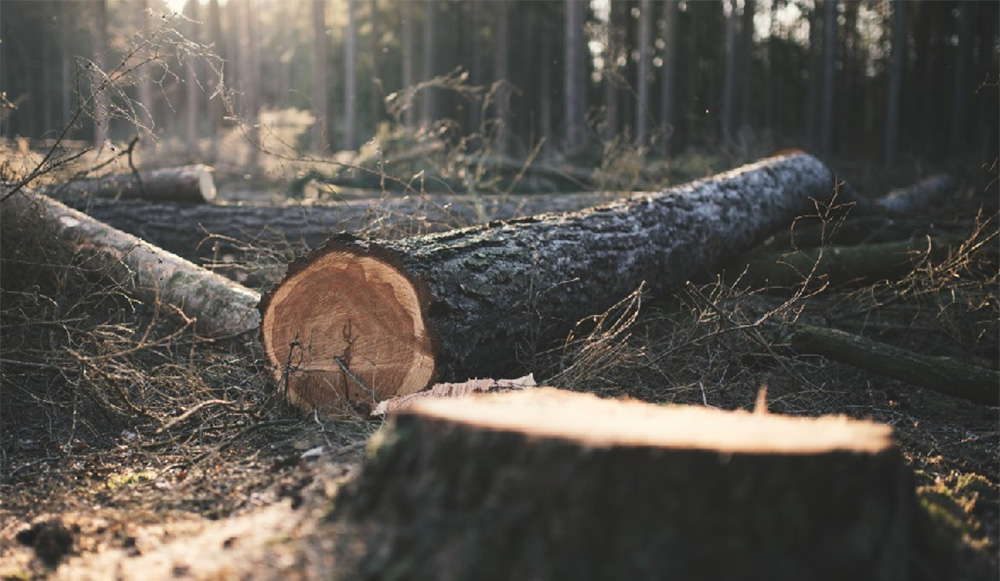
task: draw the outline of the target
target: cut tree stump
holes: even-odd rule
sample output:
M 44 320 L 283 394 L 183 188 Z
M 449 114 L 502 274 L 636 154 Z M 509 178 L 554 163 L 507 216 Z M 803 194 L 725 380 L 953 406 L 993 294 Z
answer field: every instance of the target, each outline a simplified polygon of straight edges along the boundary
M 834 175 L 817 159 L 802 153 L 764 160 L 712 178 L 649 195 L 561 215 L 545 215 L 397 241 L 365 242 L 349 236 L 339 236 L 290 265 L 285 279 L 261 300 L 261 340 L 276 380 L 285 381 L 293 402 L 334 414 L 348 403 L 372 405 L 388 397 L 416 392 L 437 381 L 462 381 L 474 377 L 515 377 L 524 374 L 524 356 L 555 345 L 582 319 L 605 310 L 645 282 L 654 294 L 681 285 L 693 277 L 712 275 L 721 260 L 744 251 L 775 229 L 789 226 L 794 217 L 834 194 Z
M 400 237 L 443 231 L 492 219 L 508 219 L 545 213 L 575 211 L 614 199 L 614 194 L 603 192 L 534 196 L 484 196 L 476 198 L 453 195 L 377 198 L 328 203 L 279 205 L 243 204 L 196 205 L 173 202 L 151 202 L 143 200 L 112 200 L 87 197 L 72 197 L 61 200 L 66 204 L 116 228 L 137 236 L 192 261 L 210 260 L 220 254 L 237 252 L 240 244 L 262 246 L 289 244 L 295 250 L 304 251 L 319 246 L 336 233 L 346 231 L 376 230 L 386 237 Z
M 52 243 L 66 247 L 75 253 L 83 253 L 94 267 L 132 281 L 136 294 L 143 300 L 173 304 L 189 317 L 197 319 L 196 328 L 199 333 L 213 337 L 236 336 L 257 328 L 259 324 L 259 313 L 255 307 L 259 301 L 259 294 L 127 233 L 122 232 L 41 194 L 23 190 L 0 203 L 5 227 L 29 225 L 47 232 Z
M 172 168 L 168 168 L 139 173 L 138 177 L 133 173 L 113 175 L 95 179 L 79 180 L 44 189 L 43 193 L 60 199 L 84 196 L 119 199 L 130 199 L 135 198 L 149 201 L 194 203 L 199 204 L 211 202 L 217 197 L 211 168 L 200 164 Z
M 893 442 L 890 426 L 838 417 L 811 418 L 605 400 L 586 394 L 541 388 L 519 392 L 452 399 L 425 399 L 393 416 L 371 444 L 373 450 L 358 477 L 340 493 L 332 516 L 346 527 L 335 558 L 344 571 L 366 578 L 459 579 L 805 579 L 908 580 L 913 491 L 912 477 Z

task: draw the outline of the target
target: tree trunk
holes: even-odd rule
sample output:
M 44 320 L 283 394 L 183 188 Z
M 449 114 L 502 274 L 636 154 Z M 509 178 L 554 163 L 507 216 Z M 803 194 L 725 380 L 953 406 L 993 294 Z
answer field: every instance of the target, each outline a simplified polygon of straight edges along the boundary
M 93 98 L 94 146 L 99 152 L 103 147 L 108 136 L 109 120 L 108 94 L 109 90 L 105 60 L 108 49 L 107 14 L 107 0 L 98 0 L 95 4 L 93 30 L 92 34 L 94 62 L 97 70 L 93 72 Z
M 971 81 L 974 35 L 973 30 L 974 4 L 962 3 L 958 5 L 959 15 L 958 48 L 956 57 L 952 114 L 951 118 L 950 151 L 950 158 L 955 161 L 960 161 L 968 151 L 968 126 L 970 97 L 978 91 Z
M 293 251 L 304 252 L 321 245 L 337 232 L 377 232 L 380 237 L 401 237 L 441 231 L 478 224 L 491 220 L 504 220 L 550 212 L 569 212 L 617 199 L 612 193 L 592 193 L 543 196 L 470 197 L 449 195 L 362 200 L 324 204 L 296 205 L 195 205 L 169 202 L 155 203 L 139 200 L 110 200 L 87 197 L 68 197 L 62 202 L 116 228 L 120 229 L 194 262 L 216 260 L 222 255 L 240 253 L 239 246 L 262 248 L 277 245 L 289 245 Z
M 139 68 L 137 72 L 138 98 L 140 111 L 138 117 L 143 146 L 152 149 L 155 145 L 153 138 L 154 117 L 153 113 L 154 109 L 152 91 L 152 65 L 147 65 Z M 153 17 L 149 10 L 149 0 L 142 0 L 140 6 L 141 33 L 144 39 L 150 39 L 152 32 L 151 21 Z M 152 50 L 142 52 L 142 58 L 152 58 Z
M 239 30 L 240 34 L 240 52 L 241 86 L 245 100 L 245 117 L 244 121 L 248 143 L 248 158 L 246 162 L 251 170 L 255 170 L 258 165 L 260 142 L 259 119 L 260 97 L 259 92 L 260 88 L 258 72 L 259 62 L 259 39 L 256 35 L 258 26 L 256 25 L 257 17 L 254 0 L 242 0 L 239 6 L 240 10 Z
M 824 0 L 823 30 L 824 34 L 823 55 L 822 120 L 819 151 L 824 155 L 829 155 L 833 144 L 834 122 L 835 71 L 836 67 L 837 9 L 837 0 Z
M 356 25 L 357 0 L 347 0 L 347 26 L 345 44 L 345 122 L 344 129 L 345 133 L 344 150 L 355 150 L 356 144 L 357 90 L 356 55 L 357 23 Z
M 886 129 L 884 155 L 886 168 L 893 166 L 898 146 L 899 127 L 901 111 L 901 100 L 904 62 L 906 45 L 905 10 L 906 0 L 895 0 L 891 3 L 893 10 L 893 20 L 891 52 L 889 74 L 889 82 L 888 99 L 886 113 Z
M 510 12 L 508 0 L 497 0 L 495 4 L 497 12 L 496 21 L 496 40 L 494 57 L 494 83 L 497 83 L 495 95 L 497 116 L 494 137 L 494 149 L 496 153 L 502 156 L 508 155 L 510 138 L 512 132 L 510 110 L 509 29 Z
M 413 2 L 409 0 L 402 3 L 403 15 L 403 37 L 402 42 L 403 46 L 402 63 L 402 91 L 410 89 L 414 86 L 414 60 L 416 52 L 414 37 L 414 17 Z M 415 110 L 412 101 L 403 112 L 403 122 L 406 127 L 412 128 L 415 124 Z
M 208 109 L 210 144 L 209 158 L 214 163 L 219 158 L 219 145 L 223 124 L 223 101 L 224 97 L 222 92 L 225 88 L 223 84 L 222 71 L 213 69 L 209 73 L 208 86 L 210 93 Z M 221 16 L 219 0 L 210 0 L 208 6 L 208 24 L 211 42 L 215 43 L 217 51 L 221 51 L 221 47 L 225 46 L 221 25 Z M 221 58 L 224 53 L 218 52 Z
M 313 61 L 312 84 L 312 106 L 315 119 L 312 129 L 312 149 L 316 152 L 325 151 L 328 143 L 328 118 L 326 73 L 327 47 L 326 24 L 326 0 L 314 0 L 311 5 L 313 24 Z
M 423 39 L 423 68 L 422 81 L 431 81 L 436 75 L 436 43 L 439 39 L 437 37 L 437 0 L 424 0 L 423 4 L 424 16 Z M 436 118 L 436 105 L 437 89 L 432 86 L 428 86 L 422 90 L 420 97 L 421 107 L 421 123 L 425 126 L 430 126 Z
M 664 4 L 664 18 L 665 24 L 662 74 L 660 119 L 664 153 L 669 159 L 671 152 L 671 138 L 675 132 L 674 121 L 675 82 L 677 63 L 677 21 L 679 17 L 678 10 L 678 0 L 666 0 Z
M 873 205 L 877 208 L 890 214 L 904 214 L 918 210 L 940 200 L 955 189 L 956 185 L 955 181 L 949 174 L 936 174 L 924 179 L 917 183 L 907 187 L 893 190 L 886 195 L 874 201 Z
M 585 76 L 584 53 L 585 49 L 582 38 L 583 32 L 585 3 L 581 0 L 565 0 L 565 9 L 564 90 L 565 124 L 565 146 L 567 150 L 572 151 L 582 145 L 585 139 L 584 115 L 585 107 Z
M 890 426 L 833 416 L 810 418 L 607 400 L 591 395 L 541 388 L 485 396 L 420 401 L 392 417 L 358 478 L 343 490 L 332 515 L 348 532 L 334 550 L 343 571 L 364 571 L 373 578 L 391 578 L 405 562 L 407 577 L 464 579 L 844 579 L 901 581 L 909 578 L 910 540 L 914 506 L 912 476 L 894 442 Z
M 931 357 L 835 329 L 828 329 L 796 324 L 793 330 L 792 347 L 803 353 L 815 353 L 881 375 L 893 378 L 949 395 L 992 406 L 1000 405 L 1000 375 L 997 371 L 966 364 L 950 358 Z
M 812 208 L 814 199 L 827 200 L 833 192 L 833 175 L 820 161 L 802 153 L 762 161 L 713 178 L 569 215 L 540 216 L 405 240 L 367 243 L 348 237 L 337 237 L 289 267 L 289 274 L 262 302 L 262 339 L 276 379 L 287 376 L 289 391 L 304 406 L 335 410 L 346 401 L 367 401 L 366 389 L 380 398 L 419 391 L 436 378 L 445 382 L 473 377 L 508 377 L 521 371 L 523 358 L 564 338 L 577 322 L 610 306 L 645 283 L 654 292 L 663 292 L 698 275 L 712 273 L 720 261 L 748 248 L 776 228 L 787 227 L 795 216 Z
M 199 58 L 188 58 L 185 63 L 186 69 L 185 89 L 186 97 L 186 110 L 185 114 L 186 126 L 187 156 L 193 160 L 199 159 L 198 146 L 199 95 L 200 91 L 198 75 Z M 201 26 L 199 22 L 199 1 L 188 1 L 185 6 L 186 17 L 190 19 L 187 23 L 187 38 L 194 42 L 199 42 Z
M 652 0 L 640 0 L 639 27 L 639 63 L 636 81 L 637 102 L 636 107 L 636 129 L 635 138 L 637 147 L 644 151 L 648 145 L 649 129 L 649 120 L 651 116 L 650 87 L 653 81 L 652 66 L 652 37 L 653 7 Z
M 160 202 L 180 202 L 200 204 L 210 202 L 217 196 L 211 168 L 203 165 L 191 165 L 174 168 L 168 168 L 146 172 L 140 172 L 137 179 L 136 174 L 117 174 L 95 179 L 76 181 L 46 188 L 45 194 L 61 197 L 80 197 L 84 196 L 119 199 L 141 199 Z
M 122 232 L 41 194 L 23 191 L 4 200 L 1 206 L 6 218 L 28 223 L 51 232 L 52 239 L 92 258 L 97 269 L 118 272 L 131 280 L 138 298 L 148 301 L 158 301 L 176 306 L 189 317 L 197 319 L 197 329 L 200 333 L 215 337 L 227 337 L 239 335 L 256 328 L 259 323 L 259 316 L 255 308 L 260 299 L 258 294 L 230 280 L 206 270 L 129 234 Z
M 725 68 L 722 105 L 721 132 L 724 145 L 728 146 L 732 144 L 735 122 L 737 93 L 736 91 L 738 59 L 737 41 L 736 37 L 737 5 L 737 0 L 728 0 L 728 12 L 725 23 Z

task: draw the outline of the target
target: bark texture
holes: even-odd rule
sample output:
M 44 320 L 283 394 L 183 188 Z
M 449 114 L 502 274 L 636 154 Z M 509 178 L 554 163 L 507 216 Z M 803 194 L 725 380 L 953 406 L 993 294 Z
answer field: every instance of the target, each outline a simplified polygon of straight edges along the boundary
M 130 279 L 139 298 L 149 301 L 159 301 L 177 306 L 188 316 L 197 319 L 197 330 L 203 334 L 218 337 L 235 336 L 254 329 L 259 325 L 259 315 L 255 308 L 259 300 L 258 294 L 236 283 L 126 233 L 122 232 L 41 194 L 23 191 L 4 201 L 1 207 L 6 219 L 15 219 L 21 222 L 37 224 L 51 232 L 53 240 L 74 250 L 89 255 L 100 269 L 119 271 Z
M 837 417 L 804 418 L 603 400 L 591 395 L 542 388 L 511 393 L 453 399 L 424 399 L 390 419 L 361 475 L 338 498 L 333 516 L 349 526 L 338 548 L 338 564 L 367 578 L 493 579 L 908 579 L 910 523 L 913 503 L 911 477 L 891 439 L 889 426 Z
M 424 386 L 406 386 L 407 391 L 423 389 L 434 379 L 457 382 L 472 377 L 515 377 L 523 374 L 524 359 L 536 350 L 550 347 L 587 316 L 602 312 L 645 282 L 655 294 L 679 285 L 696 276 L 713 274 L 720 261 L 749 248 L 774 229 L 787 227 L 795 216 L 812 208 L 814 198 L 826 200 L 833 192 L 833 175 L 820 161 L 802 153 L 765 160 L 703 181 L 570 214 L 545 215 L 396 241 L 366 242 L 347 236 L 336 237 L 289 267 L 289 274 L 262 303 L 262 340 L 277 380 L 288 377 L 290 391 L 296 391 L 296 370 L 314 394 L 327 393 L 312 404 L 322 407 L 348 390 L 353 381 L 344 370 L 329 365 L 333 355 L 365 362 L 369 370 L 395 365 L 420 351 L 419 361 L 426 362 L 422 346 L 381 362 L 354 349 L 358 342 L 381 345 L 379 337 L 357 338 L 357 322 L 397 311 L 408 313 L 403 327 L 429 333 L 433 346 L 433 368 Z M 335 267 L 343 271 L 374 272 L 375 262 L 386 265 L 378 279 L 384 283 L 413 289 L 407 295 L 421 298 L 419 306 L 372 303 L 358 274 L 349 286 L 331 286 L 328 256 L 337 256 Z M 367 388 L 384 395 L 396 395 L 402 387 L 378 383 Z M 300 345 L 294 370 L 288 364 L 293 337 Z M 388 378 L 371 374 L 370 381 L 381 382 Z
M 152 201 L 169 202 L 206 203 L 215 199 L 216 191 L 211 168 L 203 165 L 192 165 L 174 168 L 168 168 L 135 174 L 119 174 L 91 180 L 81 180 L 47 188 L 44 193 L 61 198 L 68 198 L 86 196 L 121 199 L 142 199 Z
M 953 359 L 927 356 L 894 346 L 835 329 L 828 329 L 796 324 L 792 340 L 792 347 L 801 352 L 818 354 L 881 375 L 897 379 L 955 397 L 959 397 L 978 403 L 995 406 L 1000 404 L 1000 375 L 997 371 L 966 364 Z
M 543 196 L 484 196 L 476 198 L 449 195 L 375 199 L 307 205 L 259 205 L 251 204 L 203 205 L 137 200 L 111 200 L 87 197 L 69 197 L 64 204 L 194 262 L 212 259 L 220 254 L 237 252 L 240 245 L 267 246 L 285 243 L 297 251 L 304 252 L 321 245 L 337 232 L 375 231 L 382 237 L 402 237 L 441 231 L 497 219 L 508 219 L 545 213 L 574 211 L 614 199 L 615 194 L 606 192 Z

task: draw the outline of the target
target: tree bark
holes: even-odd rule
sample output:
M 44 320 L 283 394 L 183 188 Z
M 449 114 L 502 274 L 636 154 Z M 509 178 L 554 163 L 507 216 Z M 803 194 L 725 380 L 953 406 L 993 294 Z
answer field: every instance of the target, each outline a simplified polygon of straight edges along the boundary
M 565 0 L 565 28 L 564 73 L 565 141 L 566 150 L 572 151 L 581 146 L 586 138 L 586 131 L 584 123 L 586 82 L 585 77 L 585 47 L 583 41 L 583 31 L 585 3 L 581 0 Z
M 873 205 L 877 208 L 890 214 L 903 214 L 917 210 L 942 199 L 946 195 L 954 191 L 956 184 L 954 179 L 948 174 L 934 174 L 910 186 L 893 190 L 884 196 L 874 201 Z
M 377 232 L 380 237 L 402 237 L 441 231 L 483 223 L 492 220 L 505 220 L 549 212 L 569 212 L 617 199 L 612 193 L 594 193 L 497 197 L 433 196 L 379 199 L 307 205 L 255 205 L 251 204 L 203 205 L 135 200 L 110 200 L 87 197 L 64 198 L 64 203 L 101 221 L 194 262 L 211 260 L 220 254 L 239 252 L 240 245 L 263 247 L 283 244 L 300 253 L 321 245 L 337 232 Z
M 1000 375 L 997 371 L 966 364 L 953 359 L 927 356 L 835 329 L 820 328 L 804 325 L 796 325 L 793 332 L 792 345 L 798 352 L 818 354 L 881 375 L 893 378 L 952 396 L 991 406 L 1000 405 Z
M 316 152 L 321 152 L 325 150 L 328 143 L 328 115 L 326 69 L 327 51 L 326 20 L 325 15 L 326 0 L 314 0 L 311 5 L 313 24 L 313 61 L 312 84 L 312 106 L 315 119 L 312 129 L 312 149 Z
M 650 87 L 653 81 L 652 66 L 652 37 L 653 7 L 652 0 L 640 0 L 639 29 L 639 59 L 636 83 L 637 102 L 636 107 L 635 133 L 636 146 L 644 151 L 648 147 L 649 127 L 649 120 L 651 116 Z
M 357 0 L 347 0 L 347 24 L 345 44 L 345 125 L 344 150 L 354 150 L 356 145 L 357 90 L 356 55 L 357 23 L 356 25 Z
M 875 281 L 898 278 L 912 271 L 918 258 L 932 252 L 936 257 L 951 248 L 949 240 L 943 238 L 932 240 L 924 239 L 893 242 L 802 249 L 792 253 L 786 252 L 772 253 L 755 258 L 749 262 L 736 262 L 732 277 L 739 276 L 741 284 L 759 288 L 763 286 L 792 287 L 803 283 L 810 274 L 814 280 L 835 285 L 848 283 L 869 284 Z
M 368 243 L 349 237 L 337 237 L 290 266 L 288 275 L 262 302 L 262 340 L 276 379 L 288 378 L 289 390 L 302 405 L 327 409 L 369 398 L 366 390 L 380 398 L 423 390 L 435 377 L 446 382 L 474 377 L 509 377 L 523 368 L 523 358 L 564 338 L 578 321 L 610 306 L 645 283 L 654 292 L 662 292 L 699 275 L 712 273 L 721 260 L 750 247 L 773 229 L 787 227 L 795 216 L 812 208 L 814 199 L 827 200 L 834 190 L 833 175 L 820 161 L 802 153 L 765 160 L 700 182 L 567 215 L 539 216 L 411 239 Z
M 217 196 L 211 168 L 203 165 L 190 165 L 173 168 L 168 168 L 139 173 L 138 177 L 134 174 L 117 174 L 101 178 L 76 181 L 46 188 L 43 193 L 62 198 L 77 198 L 83 196 L 98 198 L 129 199 L 139 199 L 158 202 L 179 202 L 200 204 L 210 202 Z
M 677 40 L 678 0 L 666 0 L 663 5 L 665 23 L 661 93 L 660 121 L 664 153 L 669 160 L 672 149 L 671 144 L 671 138 L 675 131 L 674 115 L 675 87 L 675 81 L 677 65 Z
M 541 388 L 494 395 L 448 399 L 424 399 L 391 418 L 358 478 L 343 490 L 332 515 L 348 530 L 334 551 L 343 571 L 364 571 L 374 578 L 392 577 L 404 562 L 406 577 L 464 579 L 812 579 L 909 580 L 910 537 L 914 503 L 912 477 L 893 441 L 890 426 L 840 417 L 806 418 L 599 399 L 593 395 Z
M 900 125 L 902 85 L 906 47 L 905 8 L 906 1 L 902 0 L 894 0 L 891 4 L 893 11 L 893 20 L 889 77 L 889 85 L 886 115 L 886 132 L 884 154 L 885 164 L 887 168 L 893 165 L 898 147 L 899 123 Z
M 196 319 L 197 332 L 217 338 L 236 336 L 257 328 L 259 316 L 255 308 L 260 299 L 258 294 L 230 280 L 206 270 L 129 234 L 122 232 L 41 194 L 23 191 L 4 200 L 2 206 L 5 218 L 31 224 L 51 232 L 51 239 L 89 257 L 100 270 L 119 272 L 130 280 L 138 297 L 147 301 L 158 301 L 176 306 L 189 317 Z

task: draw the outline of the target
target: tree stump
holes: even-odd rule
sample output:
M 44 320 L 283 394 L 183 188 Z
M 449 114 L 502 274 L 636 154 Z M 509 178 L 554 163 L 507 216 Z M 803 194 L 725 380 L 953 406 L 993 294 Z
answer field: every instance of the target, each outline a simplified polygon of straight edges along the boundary
M 290 266 L 286 278 L 261 300 L 262 342 L 277 381 L 286 382 L 293 400 L 306 407 L 336 414 L 347 402 L 373 404 L 377 400 L 422 390 L 434 381 L 461 381 L 474 377 L 504 378 L 524 375 L 524 355 L 555 345 L 583 318 L 604 311 L 645 283 L 654 294 L 678 286 L 697 276 L 711 276 L 721 261 L 745 250 L 777 228 L 789 226 L 796 215 L 812 210 L 816 198 L 824 201 L 834 193 L 834 175 L 818 160 L 803 153 L 769 159 L 658 194 L 636 197 L 568 214 L 550 214 L 403 240 L 368 242 L 345 236 L 336 237 Z
M 592 395 L 541 388 L 519 392 L 441 400 L 425 399 L 391 418 L 357 480 L 338 497 L 333 517 L 347 524 L 337 559 L 348 573 L 368 578 L 485 579 L 907 579 L 913 483 L 886 425 L 837 417 L 807 418 L 598 399 Z

